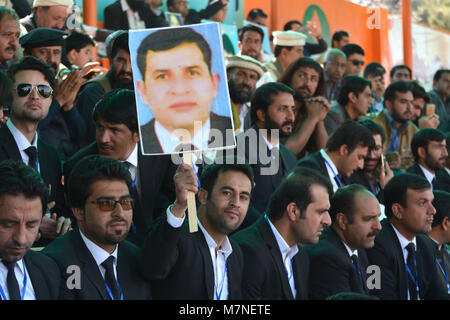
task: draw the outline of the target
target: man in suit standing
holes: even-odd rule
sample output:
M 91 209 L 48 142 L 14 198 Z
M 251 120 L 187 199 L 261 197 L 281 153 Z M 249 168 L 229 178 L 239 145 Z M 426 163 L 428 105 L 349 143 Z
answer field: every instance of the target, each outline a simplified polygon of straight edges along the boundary
M 437 277 L 438 285 L 440 287 L 448 294 L 448 298 L 450 299 L 450 290 L 449 279 L 448 277 L 450 273 L 450 255 L 447 244 L 450 244 L 450 210 L 448 209 L 450 206 L 450 193 L 438 190 L 433 192 L 434 196 L 433 203 L 432 203 L 436 210 L 432 225 L 432 228 L 428 235 L 433 241 L 434 247 L 436 251 L 436 256 L 437 260 L 436 263 L 438 270 L 439 277 Z
M 316 170 L 329 179 L 333 186 L 334 193 L 340 188 L 350 183 L 348 178 L 356 169 L 363 169 L 364 163 L 364 159 L 367 155 L 369 149 L 373 148 L 374 142 L 371 132 L 365 127 L 358 123 L 351 120 L 348 120 L 339 127 L 329 139 L 327 143 L 326 148 L 319 151 L 302 159 L 298 162 L 298 166 L 303 167 L 307 167 Z
M 58 298 L 60 279 L 58 267 L 52 260 L 40 253 L 30 249 L 38 234 L 39 228 L 43 214 L 47 210 L 48 190 L 39 174 L 34 170 L 20 161 L 10 160 L 0 161 L 0 300 L 53 300 Z
M 93 155 L 82 159 L 74 168 L 68 186 L 68 199 L 77 222 L 78 230 L 73 230 L 53 242 L 42 252 L 52 258 L 58 265 L 63 277 L 60 294 L 60 299 L 93 300 L 106 300 L 151 299 L 149 284 L 142 279 L 137 271 L 137 260 L 140 254 L 139 248 L 125 240 L 130 229 L 133 215 L 132 180 L 127 168 L 117 160 L 108 157 Z M 80 276 L 79 283 L 71 283 L 69 267 L 78 266 L 78 271 Z
M 444 169 L 448 155 L 445 137 L 443 133 L 437 129 L 427 128 L 419 131 L 414 135 L 411 144 L 411 150 L 414 156 L 415 162 L 407 171 L 407 172 L 420 175 L 426 178 L 431 185 L 433 191 L 440 190 L 450 192 L 450 176 Z
M 248 299 L 280 299 L 287 300 L 308 298 L 308 286 L 309 260 L 305 251 L 299 247 L 299 243 L 317 243 L 324 226 L 330 225 L 329 206 L 329 196 L 332 192 L 331 184 L 323 177 L 315 171 L 305 168 L 297 168 L 282 183 L 271 196 L 267 214 L 251 226 L 235 234 L 232 238 L 240 245 L 244 255 L 243 298 Z
M 217 95 L 220 78 L 218 74 L 212 72 L 212 50 L 203 35 L 190 28 L 170 28 L 152 33 L 142 40 L 137 51 L 137 64 L 143 79 L 136 82 L 136 87 L 143 101 L 150 109 L 154 118 L 148 123 L 141 126 L 141 132 L 144 154 L 159 153 L 178 153 L 181 144 L 191 144 L 195 150 L 204 150 L 214 147 L 222 147 L 234 145 L 231 117 L 219 115 L 211 111 L 213 102 Z
M 235 164 L 237 159 L 232 159 L 234 164 L 219 164 L 215 163 L 205 167 L 200 178 L 201 188 L 199 189 L 196 175 L 192 167 L 185 164 L 180 165 L 174 178 L 177 192 L 177 200 L 167 208 L 167 214 L 162 216 L 153 224 L 142 252 L 140 268 L 142 274 L 146 279 L 151 281 L 153 297 L 157 299 L 188 299 L 217 300 L 242 299 L 241 288 L 243 266 L 243 260 L 242 253 L 238 245 L 228 238 L 229 234 L 237 229 L 245 217 L 250 201 L 250 197 L 253 187 L 253 175 L 251 167 L 245 164 Z M 193 233 L 189 232 L 185 217 L 187 206 L 187 192 L 196 192 L 200 203 L 198 210 L 198 231 Z
M 133 180 L 133 197 L 135 201 L 133 216 L 133 226 L 128 239 L 138 245 L 142 244 L 146 233 L 155 212 L 159 214 L 164 211 L 170 203 L 175 200 L 175 190 L 173 178 L 177 167 L 172 163 L 170 156 L 166 155 L 156 156 L 143 156 L 140 149 L 135 96 L 133 90 L 123 89 L 113 89 L 104 95 L 95 106 L 93 118 L 96 125 L 96 141 L 82 149 L 64 163 L 64 173 L 66 185 L 68 183 L 72 169 L 80 160 L 89 155 L 98 154 L 112 158 L 122 162 L 128 167 Z
M 311 299 L 325 299 L 330 296 L 342 292 L 353 292 L 367 295 L 369 291 L 366 283 L 367 275 L 368 260 L 365 249 L 373 247 L 375 238 L 381 228 L 379 221 L 380 207 L 377 198 L 361 185 L 353 184 L 340 189 L 335 194 L 331 200 L 331 206 L 330 213 L 332 224 L 323 234 L 317 245 L 312 245 L 305 248 L 311 261 L 309 283 L 309 294 Z
M 431 231 L 433 217 L 436 211 L 432 204 L 433 196 L 430 183 L 424 178 L 417 175 L 407 173 L 395 176 L 389 181 L 384 190 L 385 202 L 385 214 L 387 218 L 381 222 L 382 229 L 375 240 L 375 246 L 367 251 L 370 264 L 380 267 L 380 286 L 372 289 L 370 293 L 384 300 L 409 300 L 447 298 L 446 293 L 443 297 L 439 297 L 440 292 L 435 290 L 430 284 L 437 275 L 436 256 L 433 243 L 424 233 Z
M 60 160 L 55 149 L 38 137 L 37 130 L 39 122 L 47 116 L 52 99 L 52 95 L 55 78 L 53 71 L 46 63 L 33 57 L 26 57 L 16 64 L 12 65 L 8 71 L 8 75 L 12 79 L 14 87 L 9 120 L 0 129 L 0 160 L 10 159 L 22 161 L 37 170 L 50 190 L 50 201 L 56 201 L 54 211 L 61 215 L 64 207 L 64 196 L 61 184 L 62 173 Z M 66 219 L 62 216 L 58 219 L 59 223 L 54 219 L 44 216 L 40 227 L 42 238 L 40 245 L 44 245 L 48 241 L 67 231 L 70 225 L 70 219 Z M 60 228 L 63 222 L 65 227 Z

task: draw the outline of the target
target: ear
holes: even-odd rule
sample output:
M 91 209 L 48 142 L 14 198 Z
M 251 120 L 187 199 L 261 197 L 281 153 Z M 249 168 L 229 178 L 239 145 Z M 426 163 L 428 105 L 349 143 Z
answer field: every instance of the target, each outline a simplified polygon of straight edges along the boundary
M 132 137 L 133 141 L 137 143 L 139 141 L 140 141 L 139 131 L 134 132 L 132 133 Z
M 349 92 L 348 96 L 348 100 L 353 104 L 355 104 L 357 100 L 357 98 L 354 92 Z
M 264 123 L 265 121 L 265 113 L 262 109 L 258 109 L 256 112 L 257 119 L 262 122 Z
M 448 216 L 444 217 L 441 223 L 441 226 L 444 231 L 447 231 L 450 227 L 450 221 L 448 217 L 446 217 Z
M 150 105 L 146 90 L 145 82 L 141 80 L 137 80 L 139 81 L 136 81 L 136 86 L 139 93 L 141 97 L 142 101 L 148 105 Z
M 208 191 L 202 188 L 201 187 L 197 194 L 199 201 L 202 205 L 206 205 L 207 201 L 208 193 Z
M 76 60 L 76 55 L 77 53 L 75 49 L 70 50 L 67 54 L 67 58 L 70 60 L 68 61 L 74 62 L 72 61 Z
M 398 203 L 394 203 L 391 208 L 393 214 L 397 220 L 402 220 L 403 216 L 403 207 Z
M 299 218 L 296 218 L 300 216 L 300 210 L 294 202 L 292 202 L 288 204 L 286 208 L 287 216 L 290 222 L 294 222 Z
M 84 210 L 80 208 L 72 208 L 72 212 L 78 223 L 79 220 L 80 222 L 84 220 Z
M 427 153 L 425 148 L 423 147 L 419 147 L 417 150 L 417 151 L 419 158 L 424 159 L 426 158 Z
M 216 97 L 217 95 L 217 93 L 220 81 L 220 75 L 218 74 L 213 73 L 212 76 L 212 80 L 215 88 L 215 92 L 214 96 Z
M 343 213 L 339 212 L 341 213 L 337 213 L 336 218 L 336 222 L 338 227 L 342 230 L 346 230 L 348 222 L 348 220 L 346 216 Z
M 386 109 L 388 109 L 390 111 L 392 108 L 392 102 L 388 100 L 385 100 L 384 104 L 385 104 Z
M 348 154 L 348 146 L 345 144 L 344 144 L 340 146 L 339 149 L 339 155 L 342 156 L 347 156 Z

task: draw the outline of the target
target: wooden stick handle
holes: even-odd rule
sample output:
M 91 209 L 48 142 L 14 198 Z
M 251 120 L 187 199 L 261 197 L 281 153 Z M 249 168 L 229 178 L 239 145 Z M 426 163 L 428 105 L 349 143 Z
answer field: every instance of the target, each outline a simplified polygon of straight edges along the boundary
M 188 195 L 188 214 L 189 230 L 192 234 L 192 232 L 198 232 L 197 216 L 196 203 L 195 199 L 195 195 L 193 192 L 189 192 Z M 184 152 L 183 155 L 183 162 L 188 165 L 192 167 L 193 166 L 192 159 L 192 153 L 190 152 Z

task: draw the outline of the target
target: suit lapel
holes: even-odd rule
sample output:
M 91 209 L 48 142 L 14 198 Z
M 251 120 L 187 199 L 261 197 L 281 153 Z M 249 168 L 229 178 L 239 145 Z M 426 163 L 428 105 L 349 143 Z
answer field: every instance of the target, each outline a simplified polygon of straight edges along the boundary
M 214 274 L 213 265 L 211 259 L 211 255 L 205 238 L 201 230 L 200 230 L 195 233 L 195 236 L 199 242 L 199 245 L 203 261 L 205 273 L 204 271 L 204 279 L 206 287 L 207 294 L 209 299 L 214 299 Z
M 29 280 L 31 283 L 35 292 L 36 300 L 42 300 L 49 299 L 51 295 L 49 293 L 47 284 L 42 274 L 42 272 L 34 262 L 33 258 L 32 253 L 29 252 L 25 257 L 25 264 L 30 278 Z
M 6 125 L 4 125 L 0 130 L 2 136 L 1 140 L 3 143 L 3 148 L 8 158 L 9 159 L 18 160 L 22 160 L 22 158 L 19 150 L 13 136 L 10 131 Z
M 123 247 L 123 243 L 119 243 L 117 261 L 117 272 L 118 280 L 121 289 L 123 293 L 123 299 L 126 300 L 128 296 L 128 289 L 132 290 L 128 285 L 132 284 L 132 280 L 130 276 L 133 273 L 131 269 L 132 263 L 132 257 L 127 254 Z

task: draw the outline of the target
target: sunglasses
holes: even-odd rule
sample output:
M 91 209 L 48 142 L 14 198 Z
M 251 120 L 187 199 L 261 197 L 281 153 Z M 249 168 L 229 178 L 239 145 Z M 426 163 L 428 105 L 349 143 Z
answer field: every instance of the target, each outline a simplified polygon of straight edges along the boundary
M 129 210 L 133 209 L 134 199 L 130 198 L 127 199 L 116 200 L 110 199 L 100 199 L 89 202 L 89 203 L 96 204 L 101 211 L 113 211 L 116 207 L 117 203 L 121 203 L 120 204 L 123 210 Z
M 52 95 L 53 91 L 53 89 L 49 86 L 41 84 L 37 85 L 34 85 L 26 83 L 22 83 L 17 86 L 16 91 L 18 96 L 21 97 L 25 97 L 29 95 L 34 87 L 36 87 L 38 92 L 40 96 L 44 98 L 48 98 Z
M 363 66 L 364 65 L 364 61 L 354 60 L 349 60 L 351 61 L 353 65 L 357 66 L 359 65 Z

